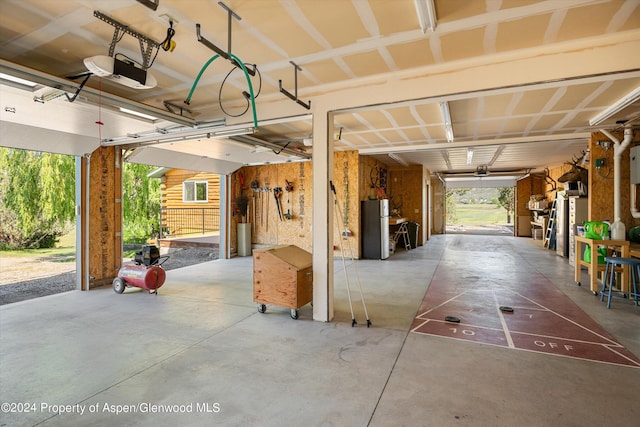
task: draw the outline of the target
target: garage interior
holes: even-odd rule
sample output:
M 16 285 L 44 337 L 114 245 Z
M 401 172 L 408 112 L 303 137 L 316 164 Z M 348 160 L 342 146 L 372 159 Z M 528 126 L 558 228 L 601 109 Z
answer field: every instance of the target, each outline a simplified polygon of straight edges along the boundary
M 526 202 L 540 193 L 551 203 L 570 162 L 587 152 L 589 221 L 620 220 L 628 230 L 639 225 L 629 149 L 640 144 L 640 3 L 634 0 L 496 1 L 399 0 L 391 1 L 195 1 L 157 0 L 81 1 L 6 0 L 0 3 L 0 86 L 2 103 L 0 146 L 77 156 L 78 291 L 0 307 L 2 401 L 17 403 L 0 415 L 5 425 L 171 424 L 274 425 L 633 425 L 640 415 L 636 392 L 640 373 L 639 308 L 631 301 L 614 300 L 610 309 L 590 292 L 586 270 L 578 287 L 570 263 L 525 235 L 532 214 Z M 117 295 L 108 287 L 122 261 L 120 168 L 123 161 L 221 174 L 221 260 L 167 272 L 167 283 L 156 296 L 133 290 Z M 252 299 L 252 257 L 238 255 L 233 198 L 243 191 L 240 179 L 303 186 L 305 215 L 300 216 L 300 193 L 295 194 L 292 221 L 278 221 L 272 205 L 270 227 L 253 236 L 256 247 L 293 244 L 313 253 L 313 305 L 302 307 L 295 322 L 278 306 L 259 314 Z M 345 279 L 335 246 L 343 237 L 335 217 L 331 181 L 345 206 L 357 253 L 361 253 L 359 202 L 372 196 L 371 170 L 385 169 L 388 195 L 402 201 L 403 216 L 419 224 L 418 247 L 384 260 L 361 259 L 356 262 L 372 324 L 368 329 L 358 296 L 352 300 L 358 325 L 352 326 Z M 446 235 L 444 192 L 464 179 L 477 185 L 516 186 L 516 237 Z M 616 165 L 616 180 L 598 174 L 596 158 Z M 444 322 L 443 316 L 458 316 L 460 323 Z M 515 308 L 510 315 L 498 309 L 505 304 Z M 498 329 L 505 337 L 487 337 Z M 585 404 L 596 397 L 601 405 Z

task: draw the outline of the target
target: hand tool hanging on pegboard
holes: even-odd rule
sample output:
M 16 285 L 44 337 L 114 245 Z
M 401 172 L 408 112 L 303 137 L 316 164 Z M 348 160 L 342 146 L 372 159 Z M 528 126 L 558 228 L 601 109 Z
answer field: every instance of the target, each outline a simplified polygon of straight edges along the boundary
M 283 191 L 282 187 L 275 187 L 273 190 L 274 196 L 276 203 L 279 219 L 283 222 L 284 218 L 282 210 L 281 199 Z
M 288 201 L 287 211 L 288 212 L 284 214 L 284 216 L 287 220 L 291 220 L 293 217 L 291 213 L 290 207 L 291 205 L 291 193 L 293 192 L 294 188 L 293 183 L 288 181 L 289 180 L 285 180 L 286 183 L 285 190 L 287 192 L 288 198 L 287 203 Z
M 266 195 L 266 205 L 265 216 L 266 230 L 268 233 L 269 227 L 269 202 L 270 198 L 269 194 Z M 269 181 L 265 181 L 265 182 L 264 192 L 269 193 L 271 190 L 269 186 Z
M 238 178 L 240 183 L 240 187 L 241 191 L 247 189 L 246 185 L 245 187 L 245 182 L 244 177 L 242 171 L 238 171 Z
M 253 194 L 252 198 L 253 206 L 253 217 L 254 215 L 253 224 L 253 234 L 255 237 L 258 218 L 258 216 L 261 216 L 260 207 L 256 202 L 256 193 L 258 196 L 260 195 L 259 190 L 259 184 L 257 180 L 251 180 L 250 187 Z
M 352 248 L 350 243 L 350 239 L 339 238 L 339 243 L 345 278 L 348 298 L 352 319 L 352 327 L 357 324 L 354 313 L 351 297 L 349 278 L 342 241 L 346 239 L 349 251 L 349 252 L 359 289 L 364 312 L 367 322 L 367 327 L 370 327 L 372 324 L 369 318 L 362 289 L 356 265 L 357 260 L 354 256 Z M 334 215 L 341 224 L 339 224 L 339 230 L 345 229 L 345 227 L 341 210 L 338 204 L 338 200 L 335 187 L 332 181 L 329 181 L 331 191 L 334 197 Z
M 345 158 L 343 168 L 343 176 L 345 192 L 344 213 L 344 229 L 341 234 L 346 238 L 352 236 L 352 232 L 349 228 L 349 188 L 348 161 L 346 157 Z

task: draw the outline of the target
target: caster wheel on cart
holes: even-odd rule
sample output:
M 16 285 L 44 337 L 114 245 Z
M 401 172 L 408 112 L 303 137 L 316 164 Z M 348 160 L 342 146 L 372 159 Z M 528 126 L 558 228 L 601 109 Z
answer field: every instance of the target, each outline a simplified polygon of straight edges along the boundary
M 581 286 L 581 282 L 578 281 L 576 284 L 578 285 L 576 286 Z
M 295 320 L 298 319 L 298 311 L 295 309 L 291 309 L 290 316 L 291 318 Z
M 598 292 L 596 291 L 592 291 L 592 292 L 594 296 L 598 296 Z
M 113 281 L 113 288 L 116 293 L 121 294 L 122 294 L 126 286 L 124 281 L 121 277 L 116 277 Z
M 266 305 L 264 304 L 258 304 L 258 312 L 261 313 L 265 313 L 266 311 Z

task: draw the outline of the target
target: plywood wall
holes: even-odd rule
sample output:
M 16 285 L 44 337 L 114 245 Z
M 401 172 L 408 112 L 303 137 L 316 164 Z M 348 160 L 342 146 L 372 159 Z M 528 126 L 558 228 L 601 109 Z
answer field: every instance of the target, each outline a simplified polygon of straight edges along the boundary
M 243 195 L 249 198 L 249 214 L 246 222 L 251 222 L 252 238 L 252 244 L 259 246 L 268 246 L 288 244 L 293 244 L 305 250 L 310 252 L 312 247 L 311 232 L 312 194 L 312 164 L 308 162 L 298 162 L 273 165 L 267 165 L 244 167 L 232 175 L 230 194 L 233 204 L 238 196 Z M 236 242 L 236 224 L 241 221 L 240 215 L 235 214 L 232 219 L 231 242 Z M 282 218 L 278 211 L 278 207 L 273 189 L 277 187 L 282 188 L 282 194 L 280 199 Z M 293 185 L 293 192 L 286 192 L 287 180 Z M 252 190 L 251 185 L 254 181 L 257 191 Z
M 589 220 L 594 221 L 608 220 L 612 222 L 615 220 L 614 215 L 613 154 L 613 146 L 607 150 L 596 142 L 610 140 L 602 133 L 593 133 L 590 143 L 589 186 Z M 621 182 L 620 198 L 621 202 L 621 220 L 625 225 L 627 232 L 631 227 L 640 226 L 640 220 L 632 217 L 630 209 L 630 151 L 628 147 L 622 154 L 620 166 Z M 595 159 L 605 159 L 605 166 L 599 170 L 595 169 Z M 640 145 L 640 134 L 636 133 L 635 138 L 631 145 Z M 623 137 L 622 131 L 612 134 L 621 141 Z
M 432 234 L 445 234 L 446 230 L 446 217 L 445 219 L 446 211 L 445 207 L 446 205 L 446 197 L 444 183 L 434 176 L 431 180 L 432 202 L 432 210 L 433 214 L 432 219 L 431 230 Z
M 551 203 L 555 198 L 557 191 L 563 191 L 564 187 L 563 183 L 557 181 L 562 175 L 571 170 L 572 166 L 566 163 L 561 165 L 557 165 L 548 169 L 548 178 L 549 182 L 545 182 L 545 191 L 546 199 Z M 567 159 L 567 163 L 571 161 L 571 159 Z
M 358 178 L 359 186 L 359 200 L 376 199 L 385 197 L 378 197 L 386 194 L 386 183 L 380 181 L 386 181 L 385 176 L 387 176 L 388 170 L 388 166 L 371 157 L 361 156 L 359 159 L 359 180 Z
M 244 167 L 232 175 L 230 192 L 233 199 L 242 193 L 250 198 L 248 222 L 252 222 L 252 244 L 256 247 L 290 244 L 296 245 L 307 251 L 312 252 L 312 237 L 311 232 L 313 207 L 312 162 L 299 162 L 282 164 Z M 371 187 L 370 171 L 372 167 L 386 169 L 386 165 L 360 157 L 356 151 L 342 151 L 334 153 L 334 184 L 336 191 L 337 211 L 334 202 L 334 256 L 340 256 L 340 243 L 348 256 L 352 249 L 354 257 L 360 257 L 360 201 L 376 193 Z M 291 219 L 280 220 L 273 192 L 275 186 L 286 188 L 286 180 L 292 183 L 294 189 L 292 193 L 283 192 L 281 201 L 284 212 L 291 214 Z M 237 215 L 232 218 L 231 242 L 236 242 L 236 224 L 240 219 Z M 251 190 L 251 183 L 255 179 L 261 191 L 255 192 Z
M 334 202 L 334 238 L 333 245 L 336 250 L 335 255 L 339 255 L 338 250 L 341 244 L 346 256 L 350 256 L 349 249 L 353 250 L 353 255 L 356 259 L 360 257 L 360 243 L 362 238 L 360 228 L 360 204 L 359 165 L 360 163 L 357 151 L 343 151 L 334 153 L 334 183 L 336 190 L 336 195 L 337 209 Z
M 532 214 L 528 207 L 528 203 L 533 194 L 538 198 L 545 198 L 545 182 L 543 174 L 532 174 L 525 178 L 518 180 L 516 184 L 515 201 L 515 210 L 514 214 L 516 223 L 515 235 L 520 237 L 531 236 L 531 227 L 530 223 L 532 218 Z
M 589 221 L 596 221 L 607 220 L 613 222 L 614 205 L 613 166 L 613 145 L 607 150 L 597 143 L 597 141 L 610 141 L 605 135 L 600 133 L 593 133 L 588 146 L 590 155 L 590 160 L 587 166 L 589 173 L 588 183 L 589 213 Z M 634 226 L 640 226 L 640 220 L 633 218 L 630 212 L 630 154 L 628 148 L 623 154 L 621 160 L 621 219 L 627 230 Z M 549 176 L 556 181 L 563 174 L 571 169 L 570 165 L 564 164 L 550 169 Z M 550 185 L 545 185 L 549 201 L 553 200 L 555 193 Z M 605 166 L 598 171 L 595 167 L 595 159 L 605 159 Z M 631 146 L 640 144 L 640 136 L 636 134 Z M 612 133 L 620 140 L 624 139 L 622 132 Z M 562 183 L 557 183 L 558 190 L 563 191 Z
M 101 147 L 92 154 L 90 159 L 89 202 L 89 273 L 93 278 L 90 283 L 90 287 L 100 286 L 111 282 L 116 275 L 121 263 L 121 194 L 121 187 L 120 183 L 121 175 L 120 160 L 115 147 Z
M 391 167 L 389 171 L 387 189 L 387 193 L 390 203 L 391 214 L 397 216 L 406 218 L 408 221 L 416 223 L 423 227 L 425 226 L 423 219 L 423 190 L 422 186 L 423 180 L 423 167 L 419 165 L 413 165 L 408 167 Z M 421 231 L 418 237 L 418 245 L 424 244 Z

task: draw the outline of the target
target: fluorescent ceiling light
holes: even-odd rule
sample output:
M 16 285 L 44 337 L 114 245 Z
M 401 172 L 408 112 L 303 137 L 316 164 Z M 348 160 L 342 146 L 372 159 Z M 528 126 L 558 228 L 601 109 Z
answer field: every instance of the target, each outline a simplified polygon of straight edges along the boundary
M 254 133 L 255 129 L 256 128 L 250 127 L 248 128 L 243 128 L 231 129 L 216 131 L 213 134 L 214 137 L 228 137 L 246 135 L 250 135 Z
M 427 29 L 435 32 L 437 21 L 435 7 L 433 0 L 414 0 L 415 5 L 417 14 L 422 32 L 426 33 Z
M 445 130 L 446 137 L 448 142 L 453 142 L 454 138 L 451 118 L 448 103 L 447 101 L 439 103 L 441 111 L 442 117 L 444 122 Z
M 632 104 L 636 102 L 640 99 L 640 87 L 638 87 L 607 108 L 599 114 L 593 118 L 589 120 L 589 125 L 594 126 L 600 124 L 614 115 Z
M 23 85 L 28 86 L 32 88 L 36 86 L 37 86 L 37 84 L 28 80 L 27 80 L 17 77 L 12 76 L 4 73 L 0 73 L 0 79 Z
M 255 154 L 260 153 L 273 151 L 272 149 L 267 147 L 256 145 L 255 148 L 250 151 L 250 153 Z
M 34 96 L 33 100 L 36 102 L 44 103 L 63 97 L 67 93 L 59 89 L 48 90 L 51 88 L 46 87 L 42 88 L 48 92 L 41 95 L 37 94 L 42 91 L 38 90 L 34 91 Z
M 404 159 L 400 158 L 397 154 L 393 153 L 388 153 L 388 156 L 395 161 L 405 167 L 408 167 L 409 165 Z
M 467 165 L 471 165 L 472 163 L 473 155 L 474 153 L 473 148 L 468 148 L 467 151 L 467 157 L 466 161 Z
M 133 115 L 147 119 L 153 121 L 158 120 L 158 118 L 150 115 L 132 110 L 126 108 L 120 107 L 120 111 L 127 114 Z

